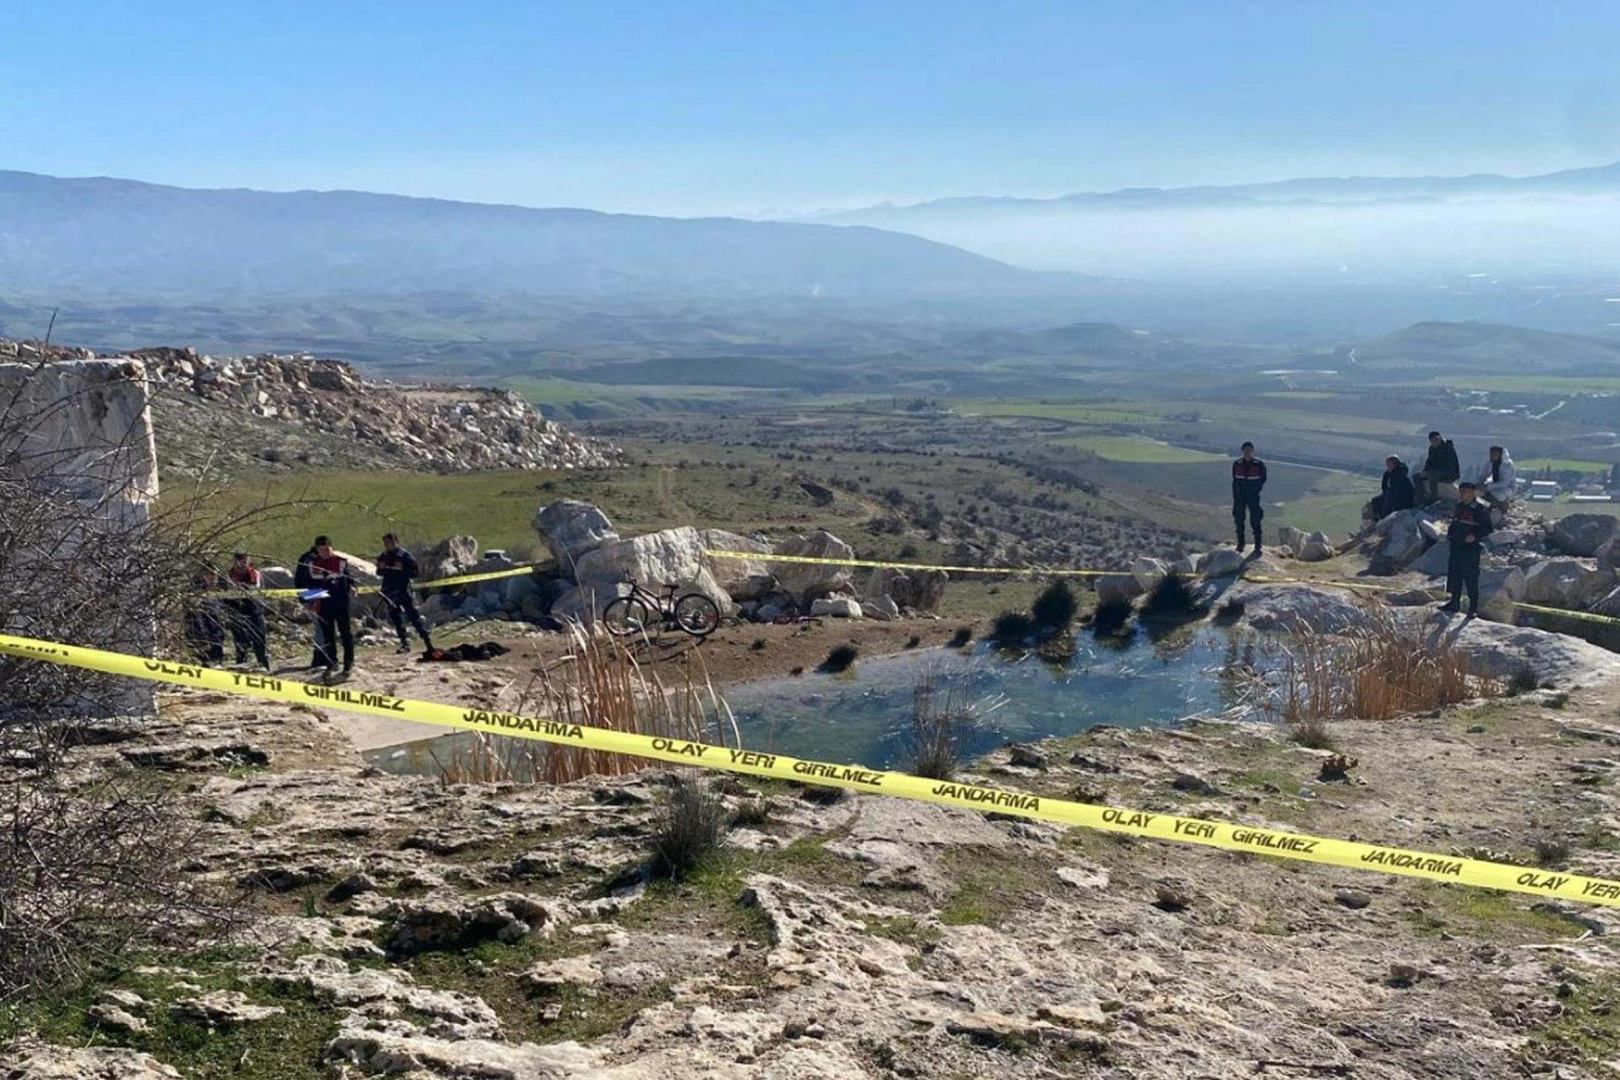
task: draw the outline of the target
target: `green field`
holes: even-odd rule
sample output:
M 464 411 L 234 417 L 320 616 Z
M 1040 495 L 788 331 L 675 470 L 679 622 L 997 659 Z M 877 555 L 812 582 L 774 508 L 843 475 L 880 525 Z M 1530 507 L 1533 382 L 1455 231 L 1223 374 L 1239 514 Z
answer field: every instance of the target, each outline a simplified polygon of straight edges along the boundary
M 1613 467 L 1610 463 L 1554 458 L 1532 458 L 1515 461 L 1520 477 L 1527 477 L 1532 473 L 1550 469 L 1554 472 L 1574 472 L 1594 474 L 1606 473 Z
M 1489 390 L 1543 394 L 1601 394 L 1620 393 L 1620 377 L 1598 376 L 1500 375 L 1469 373 L 1459 373 L 1455 375 L 1436 376 L 1430 384 L 1464 389 Z
M 1059 403 L 1005 399 L 968 399 L 949 403 L 964 414 L 986 416 L 1018 416 L 1100 425 L 1154 423 L 1162 421 L 1163 415 L 1147 403 Z
M 214 500 L 210 508 L 222 519 L 236 512 L 272 507 L 242 540 L 264 564 L 286 564 L 308 547 L 315 533 L 327 533 L 338 548 L 369 558 L 381 549 L 381 533 L 394 530 L 408 547 L 422 548 L 452 535 L 473 535 L 482 549 L 505 548 L 524 558 L 540 554 L 532 519 L 539 507 L 556 499 L 578 498 L 598 504 L 626 536 L 676 525 L 779 531 L 823 525 L 850 530 L 870 514 L 867 505 L 841 496 L 828 506 L 820 506 L 796 484 L 771 474 L 718 464 L 688 463 L 683 466 L 652 464 L 613 470 L 511 471 L 443 475 L 406 472 L 322 472 L 285 476 L 241 477 Z
M 1224 460 L 1217 455 L 1170 445 L 1166 443 L 1142 437 L 1098 435 L 1087 435 L 1056 440 L 1057 445 L 1074 446 L 1094 453 L 1106 460 L 1133 463 L 1189 463 Z

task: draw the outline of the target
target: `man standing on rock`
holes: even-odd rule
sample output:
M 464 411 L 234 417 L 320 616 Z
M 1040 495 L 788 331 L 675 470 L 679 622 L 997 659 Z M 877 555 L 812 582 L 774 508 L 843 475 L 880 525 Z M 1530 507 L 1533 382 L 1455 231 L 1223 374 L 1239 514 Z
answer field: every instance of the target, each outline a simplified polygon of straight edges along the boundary
M 1439 498 L 1438 485 L 1457 483 L 1461 475 L 1460 464 L 1454 442 L 1443 437 L 1439 431 L 1431 431 L 1428 436 L 1429 446 L 1423 465 L 1414 478 L 1418 505 L 1426 505 Z
M 1448 602 L 1438 610 L 1450 615 L 1459 611 L 1461 594 L 1466 589 L 1469 599 L 1468 616 L 1476 616 L 1478 610 L 1480 565 L 1483 542 L 1492 530 L 1490 510 L 1478 500 L 1476 484 L 1465 480 L 1459 486 L 1459 500 L 1447 534 L 1449 549 L 1447 579 Z
M 321 654 L 321 664 L 329 677 L 336 673 L 336 658 L 334 654 L 337 643 L 341 640 L 343 661 L 342 674 L 347 677 L 352 671 L 354 651 L 350 601 L 354 582 L 350 576 L 347 560 L 333 550 L 325 535 L 315 538 L 316 556 L 309 565 L 315 586 L 326 591 L 327 596 L 316 601 L 314 605 L 318 623 L 317 651 Z
M 419 574 L 419 566 L 409 551 L 400 546 L 395 535 L 390 532 L 383 535 L 384 552 L 375 561 L 381 581 L 381 593 L 388 606 L 389 616 L 399 638 L 399 653 L 410 652 L 409 637 L 406 627 L 407 619 L 420 636 L 426 650 L 431 652 L 433 647 L 427 626 L 415 605 L 411 583 Z
M 1232 463 L 1233 516 L 1236 530 L 1236 549 L 1241 553 L 1245 548 L 1245 518 L 1249 521 L 1254 543 L 1254 557 L 1258 558 L 1262 553 L 1262 536 L 1261 525 L 1263 517 L 1261 493 L 1267 479 L 1266 463 L 1256 457 L 1254 443 L 1246 441 L 1241 445 L 1241 456 Z

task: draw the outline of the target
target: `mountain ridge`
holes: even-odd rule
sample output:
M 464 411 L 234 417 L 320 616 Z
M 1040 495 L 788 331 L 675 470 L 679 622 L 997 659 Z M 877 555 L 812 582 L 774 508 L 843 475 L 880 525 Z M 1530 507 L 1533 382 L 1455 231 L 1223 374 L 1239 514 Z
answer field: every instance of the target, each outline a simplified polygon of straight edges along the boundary
M 934 241 L 876 229 L 853 230 L 806 222 L 753 222 L 730 218 L 667 218 L 571 208 L 536 208 L 342 190 L 267 192 L 250 189 L 192 189 L 111 177 L 63 178 L 0 170 L 0 287 L 127 293 L 133 281 L 148 295 L 371 294 L 435 290 L 572 295 L 728 296 L 953 295 L 988 290 L 1042 290 L 1052 278 Z

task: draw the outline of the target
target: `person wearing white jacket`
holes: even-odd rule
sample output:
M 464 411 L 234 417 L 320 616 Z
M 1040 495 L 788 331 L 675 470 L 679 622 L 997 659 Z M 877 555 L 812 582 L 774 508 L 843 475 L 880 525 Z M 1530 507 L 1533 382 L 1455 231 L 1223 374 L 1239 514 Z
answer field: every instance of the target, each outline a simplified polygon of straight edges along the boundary
M 1502 446 L 1491 446 L 1486 460 L 1477 480 L 1481 500 L 1493 508 L 1505 508 L 1514 498 L 1516 491 L 1516 470 L 1511 457 Z

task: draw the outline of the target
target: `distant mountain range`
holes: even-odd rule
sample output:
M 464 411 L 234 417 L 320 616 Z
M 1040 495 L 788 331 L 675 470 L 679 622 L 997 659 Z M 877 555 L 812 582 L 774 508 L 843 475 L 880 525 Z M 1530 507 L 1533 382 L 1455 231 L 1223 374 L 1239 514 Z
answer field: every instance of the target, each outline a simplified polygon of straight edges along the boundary
M 1620 195 L 1620 162 L 1526 177 L 1483 174 L 1456 176 L 1302 178 L 1242 185 L 1165 188 L 1132 188 L 1106 192 L 1077 193 L 1046 199 L 986 196 L 953 197 L 909 205 L 886 203 L 859 209 L 818 214 L 808 220 L 887 227 L 922 218 L 1002 210 L 1026 213 L 1043 209 L 1058 213 L 1092 210 L 1103 211 L 1242 207 L 1284 204 L 1334 204 L 1397 203 L 1522 196 L 1567 196 Z
M 664 299 L 744 297 L 942 297 L 1044 288 L 1050 278 L 914 236 L 812 224 L 618 215 L 575 209 L 534 209 L 345 191 L 273 193 L 249 190 L 194 190 L 109 178 L 71 179 L 0 170 L 0 288 L 40 293 L 69 290 L 81 295 L 202 298 L 278 295 L 395 295 L 417 291 L 602 297 L 631 295 Z

